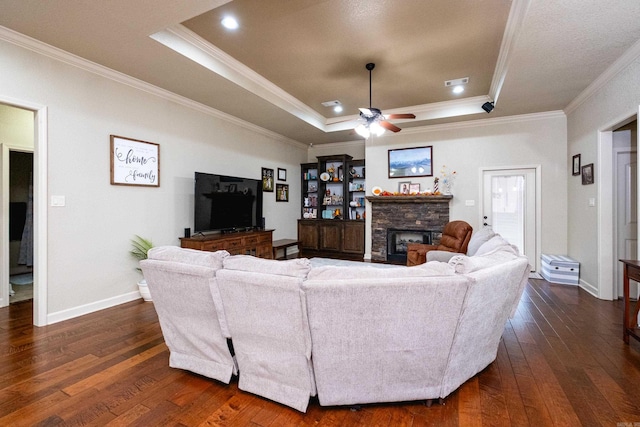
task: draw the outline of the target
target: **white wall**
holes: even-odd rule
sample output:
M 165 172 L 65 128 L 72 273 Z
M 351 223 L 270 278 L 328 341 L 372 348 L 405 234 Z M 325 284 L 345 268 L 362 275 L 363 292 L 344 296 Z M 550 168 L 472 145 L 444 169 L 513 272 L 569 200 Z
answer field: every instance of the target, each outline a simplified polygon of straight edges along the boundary
M 375 185 L 389 191 L 397 191 L 398 182 L 408 179 L 388 179 L 388 149 L 433 146 L 434 175 L 438 176 L 443 165 L 450 171 L 456 170 L 457 176 L 453 190 L 454 198 L 451 203 L 450 218 L 468 221 L 475 229 L 481 227 L 481 202 L 479 198 L 481 189 L 480 168 L 515 166 L 541 166 L 542 221 L 541 248 L 544 253 L 567 253 L 567 177 L 566 120 L 563 113 L 557 112 L 508 118 L 484 119 L 478 121 L 446 125 L 439 125 L 417 131 L 409 128 L 397 134 L 368 140 L 366 148 L 367 182 L 368 191 Z M 421 189 L 432 188 L 434 177 L 409 178 L 409 181 L 421 183 Z M 370 227 L 367 227 L 367 254 L 370 254 Z M 475 200 L 475 206 L 465 206 L 465 200 Z
M 264 212 L 267 228 L 275 228 L 274 238 L 297 236 L 296 220 L 299 216 L 300 183 L 298 178 L 299 164 L 307 160 L 307 147 L 251 130 L 196 110 L 0 40 L 0 61 L 3 65 L 0 83 L 0 101 L 11 99 L 48 106 L 48 175 L 49 195 L 65 195 L 65 207 L 48 207 L 48 290 L 47 313 L 57 320 L 86 312 L 106 301 L 136 292 L 139 275 L 135 270 L 136 263 L 128 254 L 130 238 L 135 234 L 151 238 L 156 245 L 177 245 L 185 227 L 193 227 L 193 179 L 195 170 L 260 179 L 261 167 L 288 169 L 287 182 L 290 186 L 290 203 L 275 203 L 275 193 L 265 193 Z M 160 188 L 145 188 L 110 185 L 109 139 L 110 133 L 160 144 Z
M 567 118 L 568 140 L 568 159 L 575 154 L 581 154 L 582 165 L 594 163 L 596 185 L 581 185 L 580 177 L 569 177 L 568 192 L 569 219 L 568 232 L 568 245 L 569 255 L 581 262 L 581 279 L 596 296 L 606 294 L 604 287 L 611 287 L 612 275 L 606 274 L 601 284 L 599 280 L 599 271 L 603 268 L 601 251 L 609 252 L 611 247 L 598 247 L 598 227 L 604 218 L 599 215 L 598 185 L 601 178 L 600 170 L 602 165 L 598 163 L 598 140 L 600 131 L 609 130 L 618 123 L 637 114 L 640 103 L 640 58 L 636 58 L 620 70 L 589 97 L 568 113 Z M 587 202 L 589 198 L 596 198 L 596 207 L 588 207 Z M 613 230 L 603 230 L 603 234 L 612 236 Z M 604 151 L 610 151 L 610 141 L 608 147 L 604 147 Z M 613 188 L 606 188 L 602 190 L 611 192 Z M 611 271 L 613 266 L 604 266 Z
M 2 104 L 0 104 L 0 144 L 5 143 L 15 146 L 33 149 L 34 145 L 34 114 L 30 111 Z

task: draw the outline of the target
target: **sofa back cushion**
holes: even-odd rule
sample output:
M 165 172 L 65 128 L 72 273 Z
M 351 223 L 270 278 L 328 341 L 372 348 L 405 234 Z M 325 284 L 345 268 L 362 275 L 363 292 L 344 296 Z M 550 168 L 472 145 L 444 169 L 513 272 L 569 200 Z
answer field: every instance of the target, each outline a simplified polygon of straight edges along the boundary
M 466 254 L 469 256 L 474 256 L 479 248 L 496 234 L 491 227 L 485 226 L 473 232 L 470 240 L 468 245 Z
M 355 279 L 381 279 L 386 278 L 390 279 L 399 278 L 440 276 L 447 276 L 455 274 L 454 267 L 442 262 L 430 262 L 412 267 L 399 266 L 390 268 L 386 264 L 362 263 L 355 263 L 351 266 L 327 266 L 312 268 L 307 277 L 310 280 L 325 280 L 342 279 L 346 280 Z
M 215 269 L 216 270 L 222 268 L 224 259 L 229 256 L 228 252 L 224 250 L 213 252 L 203 251 L 192 249 L 182 248 L 175 246 L 160 246 L 148 250 L 148 259 L 152 259 L 160 261 L 168 261 L 192 265 L 198 265 Z
M 234 255 L 224 259 L 223 265 L 225 270 L 235 270 L 258 273 L 266 273 L 272 275 L 288 276 L 302 279 L 306 278 L 311 268 L 310 261 L 306 258 L 299 258 L 288 260 L 272 260 L 259 258 L 247 255 Z
M 497 250 L 507 250 L 512 252 L 517 255 L 520 253 L 517 247 L 511 244 L 501 236 L 498 234 L 496 234 L 486 242 L 481 245 L 475 253 L 476 256 L 483 255 L 493 252 Z

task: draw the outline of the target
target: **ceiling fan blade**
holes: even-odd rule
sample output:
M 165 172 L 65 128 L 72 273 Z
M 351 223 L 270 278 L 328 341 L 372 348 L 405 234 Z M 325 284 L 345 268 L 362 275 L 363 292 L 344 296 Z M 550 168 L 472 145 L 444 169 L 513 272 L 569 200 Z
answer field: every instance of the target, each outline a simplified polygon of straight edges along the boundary
M 384 116 L 388 119 L 414 119 L 417 117 L 413 114 L 409 113 L 401 113 L 399 114 L 389 114 Z
M 380 121 L 379 124 L 384 128 L 393 132 L 398 132 L 402 129 L 389 122 L 385 121 Z

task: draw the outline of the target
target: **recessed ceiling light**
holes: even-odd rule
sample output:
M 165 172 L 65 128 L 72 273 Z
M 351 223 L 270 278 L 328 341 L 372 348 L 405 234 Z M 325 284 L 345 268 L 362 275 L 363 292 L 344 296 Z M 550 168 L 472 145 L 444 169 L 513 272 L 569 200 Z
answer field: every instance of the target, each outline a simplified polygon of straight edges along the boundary
M 335 105 L 333 109 L 335 113 L 341 113 L 343 111 L 343 107 L 340 105 Z
M 464 92 L 464 86 L 460 85 L 458 85 L 454 87 L 452 91 L 455 94 L 459 94 L 463 92 Z
M 221 23 L 224 27 L 228 29 L 233 30 L 238 29 L 239 25 L 238 21 L 235 18 L 228 16 L 224 18 L 223 18 L 221 22 Z

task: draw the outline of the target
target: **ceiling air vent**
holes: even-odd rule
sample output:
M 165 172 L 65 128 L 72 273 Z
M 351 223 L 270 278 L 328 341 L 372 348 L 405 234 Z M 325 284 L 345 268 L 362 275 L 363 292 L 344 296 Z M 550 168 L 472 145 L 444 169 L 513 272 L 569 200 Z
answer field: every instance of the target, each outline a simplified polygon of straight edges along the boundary
M 467 84 L 469 81 L 469 77 L 466 77 L 457 79 L 451 80 L 449 80 L 444 82 L 445 87 L 455 86 Z

